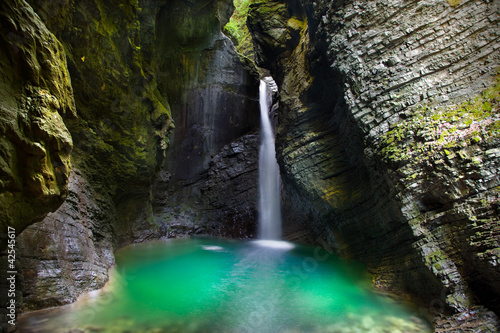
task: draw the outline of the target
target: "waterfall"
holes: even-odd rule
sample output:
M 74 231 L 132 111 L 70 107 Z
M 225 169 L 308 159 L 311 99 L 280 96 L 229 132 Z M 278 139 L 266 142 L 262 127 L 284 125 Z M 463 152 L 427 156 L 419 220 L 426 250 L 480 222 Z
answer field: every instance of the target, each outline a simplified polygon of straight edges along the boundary
M 272 101 L 271 91 L 269 86 L 265 79 L 260 81 L 260 88 L 259 92 L 261 119 L 261 142 L 259 156 L 259 239 L 270 240 L 280 240 L 282 235 L 281 228 L 281 211 L 280 188 L 280 175 L 275 153 L 275 143 L 274 136 L 269 116 L 269 112 Z M 265 78 L 274 83 L 271 79 Z

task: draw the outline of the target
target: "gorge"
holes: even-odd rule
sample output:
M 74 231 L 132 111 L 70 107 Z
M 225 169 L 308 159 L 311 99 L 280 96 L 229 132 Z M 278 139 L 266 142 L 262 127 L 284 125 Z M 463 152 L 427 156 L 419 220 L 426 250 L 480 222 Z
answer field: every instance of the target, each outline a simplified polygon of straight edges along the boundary
M 191 236 L 249 239 L 258 238 L 259 76 L 272 75 L 280 90 L 273 95 L 276 156 L 281 175 L 283 239 L 316 247 L 364 263 L 374 288 L 400 302 L 416 303 L 419 315 L 428 319 L 435 332 L 495 332 L 499 330 L 500 278 L 500 81 L 499 1 L 494 0 L 358 1 L 248 0 L 243 16 L 249 31 L 240 35 L 225 28 L 235 8 L 231 0 L 111 0 L 5 0 L 0 3 L 0 157 L 0 209 L 1 237 L 0 290 L 6 290 L 8 227 L 16 230 L 16 306 L 19 313 L 73 303 L 79 296 L 104 286 L 121 248 L 134 243 Z M 7 307 L 1 304 L 2 331 L 16 329 L 5 322 Z

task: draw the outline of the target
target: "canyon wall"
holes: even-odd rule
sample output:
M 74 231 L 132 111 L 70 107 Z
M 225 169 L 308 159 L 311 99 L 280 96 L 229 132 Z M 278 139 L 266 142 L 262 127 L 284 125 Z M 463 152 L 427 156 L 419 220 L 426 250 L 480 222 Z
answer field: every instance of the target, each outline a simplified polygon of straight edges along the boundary
M 255 235 L 258 138 L 258 81 L 255 72 L 240 61 L 229 39 L 220 32 L 232 12 L 232 1 L 119 1 L 79 0 L 37 1 L 5 0 L 0 6 L 2 32 L 0 54 L 1 89 L 0 196 L 2 228 L 15 227 L 18 234 L 18 269 L 23 293 L 17 297 L 24 310 L 69 303 L 82 293 L 104 285 L 115 247 L 150 239 L 202 234 L 243 238 Z M 286 238 L 321 245 L 366 263 L 378 288 L 417 301 L 423 313 L 431 313 L 437 331 L 498 329 L 499 299 L 499 176 L 499 85 L 496 71 L 499 66 L 498 1 L 314 1 L 254 1 L 248 19 L 258 64 L 270 71 L 280 87 L 280 107 L 278 112 L 277 153 L 283 179 Z
M 39 221 L 59 207 L 67 197 L 71 166 L 70 160 L 73 144 L 71 135 L 67 127 L 68 121 L 76 117 L 76 110 L 70 78 L 66 64 L 65 53 L 62 45 L 27 4 L 21 1 L 11 0 L 0 3 L 0 26 L 2 33 L 0 40 L 0 96 L 0 222 L 1 234 L 0 245 L 1 257 L 0 288 L 3 292 L 0 316 L 7 319 L 7 272 L 18 269 L 19 258 L 7 257 L 6 252 L 8 240 L 7 235 L 19 235 L 29 225 Z M 13 246 L 10 237 L 10 253 L 19 254 L 18 248 Z M 16 292 L 16 300 L 21 301 L 21 292 L 19 288 Z M 0 329 L 7 331 L 2 318 Z M 20 284 L 20 275 L 15 281 Z
M 24 311 L 73 302 L 81 293 L 102 287 L 108 278 L 107 270 L 114 262 L 113 250 L 133 242 L 203 233 L 244 237 L 255 230 L 255 199 L 258 109 L 258 77 L 240 62 L 230 41 L 219 31 L 233 11 L 232 1 L 217 1 L 213 3 L 185 1 L 130 1 L 64 0 L 54 2 L 17 0 L 2 2 L 2 49 L 1 53 L 2 93 L 1 185 L 2 228 L 15 227 L 17 234 L 18 308 Z M 168 204 L 176 214 L 176 203 L 196 195 L 201 199 L 182 204 L 182 209 L 199 211 L 188 219 L 170 218 Z
M 424 1 L 412 2 L 390 1 L 375 2 L 359 1 L 255 1 L 250 8 L 248 24 L 253 37 L 258 65 L 269 69 L 279 85 L 281 94 L 277 143 L 277 152 L 283 178 L 286 213 L 285 229 L 289 239 L 320 243 L 366 263 L 378 288 L 408 297 L 421 304 L 423 313 L 431 312 L 437 331 L 450 331 L 470 328 L 495 331 L 498 326 L 499 272 L 499 176 L 499 89 L 496 70 L 500 66 L 498 2 L 484 1 Z
M 49 31 L 29 6 L 21 6 L 19 1 L 6 1 L 1 4 L 0 10 L 2 35 L 0 41 L 1 45 L 0 58 L 1 63 L 0 74 L 2 78 L 0 85 L 1 102 L 0 107 L 0 115 L 1 119 L 0 132 L 2 139 L 0 147 L 0 226 L 2 231 L 1 250 L 5 249 L 6 242 L 7 226 L 15 228 L 17 235 L 29 225 L 43 218 L 48 213 L 57 209 L 67 196 L 68 177 L 70 170 L 70 155 L 73 145 L 72 139 L 66 125 L 68 121 L 76 116 L 75 103 L 63 47 L 53 34 Z
M 239 237 L 246 235 L 248 230 L 255 230 L 255 190 L 256 182 L 257 143 L 255 135 L 245 139 L 239 138 L 257 130 L 259 122 L 258 97 L 258 77 L 241 63 L 232 43 L 220 30 L 230 17 L 225 6 L 232 5 L 232 1 L 198 2 L 174 1 L 163 7 L 158 13 L 157 20 L 162 29 L 157 32 L 158 38 L 156 49 L 160 72 L 163 77 L 160 87 L 168 96 L 176 128 L 169 137 L 170 146 L 166 156 L 164 167 L 160 173 L 153 195 L 154 205 L 153 210 L 157 223 L 164 225 L 170 234 L 200 233 Z M 223 147 L 235 140 L 239 140 L 232 152 L 241 160 L 232 171 L 233 187 L 225 180 L 223 184 L 216 184 L 223 170 L 216 171 L 221 157 L 225 156 L 229 158 L 220 160 L 227 164 L 231 158 Z M 247 199 L 238 203 L 233 196 L 241 193 L 238 188 L 247 182 L 252 183 L 250 192 L 241 195 Z M 205 15 L 209 10 L 215 15 Z M 233 199 L 220 201 L 221 197 Z M 185 225 L 189 225 L 192 230 L 186 230 Z M 241 179 L 236 175 L 239 171 L 242 175 Z M 219 189 L 209 191 L 214 186 Z M 187 28 L 178 29 L 179 25 Z M 226 197 L 233 190 L 232 195 Z
M 79 116 L 68 125 L 74 141 L 73 164 L 109 205 L 117 208 L 113 224 L 117 246 L 141 238 L 144 229 L 155 229 L 152 219 L 148 217 L 151 207 L 150 193 L 153 180 L 165 153 L 168 143 L 167 135 L 173 127 L 171 114 L 167 99 L 159 90 L 154 56 L 156 3 L 143 4 L 136 1 L 125 2 L 117 1 L 65 1 L 51 2 L 31 1 L 30 3 L 49 28 L 63 44 L 67 54 L 67 61 Z

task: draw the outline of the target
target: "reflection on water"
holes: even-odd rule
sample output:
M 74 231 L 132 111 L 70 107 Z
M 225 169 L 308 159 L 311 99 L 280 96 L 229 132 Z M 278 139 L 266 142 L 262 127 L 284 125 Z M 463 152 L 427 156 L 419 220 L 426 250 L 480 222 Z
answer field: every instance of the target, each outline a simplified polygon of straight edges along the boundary
M 21 317 L 18 324 L 20 332 L 114 332 L 118 333 L 131 332 L 162 333 L 173 332 L 201 333 L 222 332 L 260 333 L 339 332 L 431 332 L 429 326 L 405 308 L 377 295 L 371 291 L 369 279 L 360 265 L 342 260 L 324 250 L 284 242 L 270 244 L 202 238 L 150 243 L 130 246 L 118 251 L 116 255 L 117 266 L 111 271 L 110 281 L 103 290 L 86 295 L 74 304 L 55 309 L 36 312 Z

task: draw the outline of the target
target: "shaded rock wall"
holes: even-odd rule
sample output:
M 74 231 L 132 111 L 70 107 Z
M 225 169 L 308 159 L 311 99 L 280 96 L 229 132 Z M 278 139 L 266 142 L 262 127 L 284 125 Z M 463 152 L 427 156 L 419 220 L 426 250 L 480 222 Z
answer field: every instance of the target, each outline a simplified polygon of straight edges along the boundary
M 451 4 L 445 1 L 411 2 L 374 2 L 354 1 L 324 2 L 274 1 L 254 3 L 251 7 L 248 24 L 253 36 L 259 64 L 270 69 L 281 90 L 277 151 L 284 183 L 287 212 L 286 226 L 288 237 L 327 244 L 345 255 L 364 260 L 373 273 L 375 286 L 395 292 L 407 294 L 436 315 L 436 330 L 468 326 L 468 318 L 484 329 L 493 331 L 498 322 L 492 310 L 498 313 L 497 265 L 498 237 L 498 159 L 495 148 L 498 144 L 498 133 L 494 130 L 498 115 L 498 100 L 492 92 L 476 109 L 461 113 L 439 110 L 476 97 L 482 90 L 494 84 L 495 69 L 499 66 L 498 12 L 495 2 L 470 1 Z M 429 144 L 438 140 L 443 133 L 436 130 L 448 126 L 446 144 Z M 462 316 L 446 317 L 461 312 Z
M 68 54 L 68 61 L 79 117 L 68 125 L 73 137 L 75 148 L 72 158 L 74 163 L 86 177 L 97 192 L 108 198 L 108 204 L 117 206 L 116 244 L 122 245 L 144 236 L 140 225 L 145 222 L 153 230 L 152 220 L 144 212 L 151 211 L 150 194 L 151 184 L 168 145 L 167 135 L 173 126 L 169 106 L 165 96 L 157 90 L 156 61 L 154 57 L 155 18 L 158 8 L 156 2 L 80 0 L 76 1 L 45 2 L 31 1 L 32 5 L 63 44 Z
M 2 33 L 0 37 L 0 73 L 1 79 L 0 90 L 0 225 L 2 236 L 0 249 L 5 249 L 6 242 L 7 226 L 14 227 L 17 235 L 30 224 L 40 220 L 49 212 L 56 210 L 67 196 L 68 178 L 71 166 L 69 158 L 73 144 L 71 136 L 66 126 L 67 121 L 76 115 L 72 86 L 66 64 L 65 53 L 61 44 L 45 26 L 41 20 L 24 1 L 3 1 L 0 7 L 0 26 Z
M 229 18 L 220 8 L 233 3 L 221 1 L 211 3 L 175 1 L 163 6 L 157 17 L 158 22 L 162 22 L 156 47 L 162 79 L 159 87 L 168 97 L 176 128 L 169 137 L 170 145 L 164 167 L 159 177 L 157 186 L 153 193 L 155 202 L 154 211 L 157 223 L 168 229 L 175 225 L 182 229 L 183 222 L 197 227 L 188 228 L 189 232 L 206 232 L 211 234 L 241 236 L 246 233 L 233 224 L 232 220 L 247 221 L 238 223 L 255 223 L 254 206 L 255 200 L 240 203 L 241 207 L 237 208 L 237 203 L 233 201 L 230 210 L 236 210 L 232 214 L 226 213 L 216 221 L 211 220 L 214 214 L 206 213 L 222 208 L 214 203 L 218 200 L 209 197 L 210 191 L 203 193 L 202 188 L 209 185 L 205 185 L 216 154 L 225 155 L 223 147 L 257 128 L 259 122 L 258 101 L 258 78 L 248 71 L 240 61 L 231 41 L 221 33 L 221 28 Z M 253 152 L 248 163 L 253 164 L 257 153 Z M 213 229 L 207 226 L 215 223 L 219 226 Z M 205 15 L 210 10 L 214 15 Z M 244 169 L 246 161 L 241 161 Z M 213 177 L 210 182 L 216 181 Z
M 66 126 L 68 120 L 75 117 L 76 113 L 72 88 L 66 64 L 65 53 L 61 44 L 29 6 L 23 1 L 10 0 L 0 3 L 0 81 L 0 248 L 0 290 L 5 294 L 1 297 L 0 330 L 6 331 L 8 291 L 7 272 L 14 270 L 6 265 L 13 263 L 6 254 L 8 228 L 14 228 L 17 236 L 29 225 L 44 218 L 49 212 L 54 211 L 62 204 L 68 194 L 68 180 L 70 173 L 70 155 L 73 145 L 71 136 Z M 20 291 L 16 290 L 16 300 L 18 305 L 21 298 Z M 16 287 L 20 282 L 19 277 L 16 277 Z M 20 261 L 15 261 L 16 269 Z
M 255 229 L 254 189 L 246 183 L 255 181 L 256 135 L 243 136 L 254 130 L 258 121 L 257 80 L 240 62 L 231 43 L 219 30 L 234 10 L 231 1 L 203 2 L 66 0 L 50 2 L 32 0 L 31 6 L 23 1 L 2 2 L 2 31 L 14 31 L 2 37 L 1 69 L 4 79 L 1 92 L 6 97 L 2 103 L 2 117 L 6 120 L 0 129 L 7 134 L 2 146 L 2 204 L 17 208 L 1 212 L 20 219 L 7 222 L 19 231 L 31 224 L 18 238 L 17 266 L 23 295 L 18 295 L 18 303 L 25 310 L 69 303 L 84 292 L 101 287 L 107 281 L 107 268 L 114 263 L 113 249 L 130 243 L 194 233 L 192 225 L 202 224 L 209 227 L 196 232 L 243 237 Z M 169 220 L 166 206 L 183 204 L 195 213 L 183 219 L 178 214 Z M 205 179 L 190 190 L 185 183 Z M 67 195 L 68 176 L 70 180 L 68 200 L 56 211 Z M 194 197 L 193 193 L 200 198 L 200 202 L 185 199 Z M 70 176 L 69 157 L 75 170 Z M 173 118 L 180 124 L 174 133 Z M 235 199 L 245 197 L 243 206 Z M 55 212 L 36 224 L 51 210 Z M 15 217 L 11 211 L 26 213 Z M 234 191 L 224 191 L 235 184 Z
M 67 199 L 56 212 L 50 214 L 42 221 L 29 226 L 17 239 L 18 245 L 18 269 L 23 273 L 18 277 L 22 284 L 24 310 L 60 305 L 72 302 L 83 292 L 101 288 L 108 279 L 108 269 L 114 262 L 111 224 L 114 214 L 113 208 L 94 191 L 79 170 L 73 168 L 69 181 L 69 193 Z
M 260 136 L 254 133 L 246 135 L 224 147 L 213 159 L 210 164 L 207 180 L 203 182 L 200 191 L 202 195 L 204 206 L 209 208 L 202 211 L 203 217 L 202 221 L 207 224 L 208 233 L 218 236 L 236 238 L 255 238 L 257 234 L 257 204 L 258 193 L 257 189 L 258 177 L 258 165 Z
M 256 233 L 257 207 L 257 197 L 259 136 L 253 132 L 238 139 L 223 147 L 218 154 L 213 157 L 203 178 L 184 188 L 178 189 L 173 194 L 179 206 L 162 206 L 161 221 L 161 237 L 169 238 L 197 234 L 207 234 L 215 236 L 235 238 L 242 238 L 255 237 Z M 169 177 L 156 184 L 155 193 L 158 193 L 157 199 L 167 200 L 173 195 L 169 191 Z
M 72 165 L 78 168 L 74 175 L 70 197 L 59 210 L 25 231 L 18 239 L 19 248 L 17 254 L 20 259 L 17 264 L 20 274 L 23 295 L 18 298 L 20 308 L 33 309 L 71 302 L 83 292 L 102 287 L 107 279 L 107 270 L 113 262 L 113 249 L 141 237 L 145 228 L 148 235 L 154 234 L 155 228 L 151 226 L 151 214 L 144 216 L 143 212 L 151 212 L 150 188 L 155 174 L 167 148 L 166 136 L 172 125 L 168 104 L 156 88 L 154 65 L 150 49 L 154 37 L 148 29 L 151 7 L 146 7 L 143 13 L 136 2 L 116 3 L 94 1 L 74 1 L 48 2 L 32 1 L 31 3 L 44 22 L 37 21 L 35 27 L 21 22 L 18 28 L 44 32 L 45 23 L 61 42 L 50 42 L 60 48 L 52 51 L 43 36 L 34 42 L 10 38 L 21 51 L 26 45 L 41 45 L 37 54 L 42 68 L 59 68 L 56 77 L 41 80 L 66 89 L 71 94 L 73 88 L 78 116 L 67 120 L 68 131 L 62 122 L 45 125 L 46 112 L 36 111 L 44 117 L 34 123 L 67 135 L 67 140 L 52 139 L 51 144 L 63 152 L 68 161 L 73 138 L 75 146 L 71 156 Z M 26 90 L 26 105 L 32 105 L 35 111 L 42 106 L 53 112 L 64 105 L 45 90 L 32 88 L 40 97 L 34 98 L 31 90 Z M 31 19 L 38 17 L 26 2 L 8 3 L 11 12 L 28 11 Z M 24 70 L 28 69 L 33 57 L 27 56 L 24 52 L 18 52 L 18 59 L 10 61 Z M 37 202 L 30 207 L 45 205 L 44 210 L 55 210 L 51 203 L 35 197 Z M 53 157 L 51 161 L 58 172 L 64 171 L 57 158 Z M 27 225 L 44 217 L 23 220 Z M 71 104 L 67 114 L 74 113 L 75 105 Z M 140 19 L 148 22 L 141 31 Z M 54 59 L 55 55 L 65 61 L 58 64 Z M 53 177 L 63 185 L 64 177 Z M 9 21 L 17 16 L 8 13 Z M 67 161 L 66 180 L 70 171 Z M 27 58 L 28 64 L 23 63 L 23 57 Z M 69 75 L 65 68 L 68 61 Z M 53 189 L 52 197 L 58 193 Z M 37 153 L 36 157 L 45 155 Z

